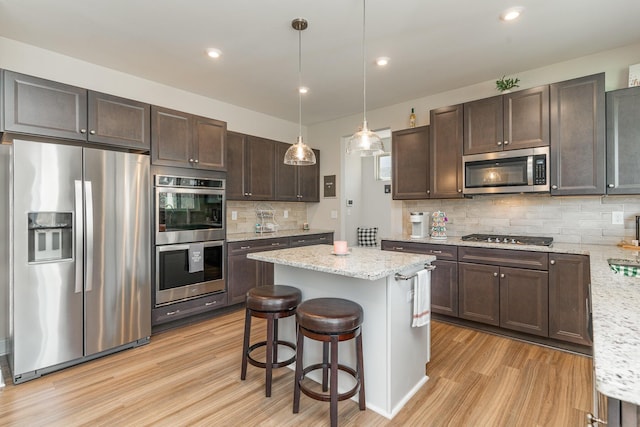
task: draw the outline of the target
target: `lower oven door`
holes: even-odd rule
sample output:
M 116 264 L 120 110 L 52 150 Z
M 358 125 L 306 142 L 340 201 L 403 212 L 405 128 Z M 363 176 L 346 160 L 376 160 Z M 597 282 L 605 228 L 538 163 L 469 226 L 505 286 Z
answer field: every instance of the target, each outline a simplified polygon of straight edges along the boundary
M 225 291 L 224 261 L 225 257 L 224 241 L 216 241 L 202 242 L 173 245 L 156 246 L 156 296 L 155 305 L 159 306 L 216 292 Z

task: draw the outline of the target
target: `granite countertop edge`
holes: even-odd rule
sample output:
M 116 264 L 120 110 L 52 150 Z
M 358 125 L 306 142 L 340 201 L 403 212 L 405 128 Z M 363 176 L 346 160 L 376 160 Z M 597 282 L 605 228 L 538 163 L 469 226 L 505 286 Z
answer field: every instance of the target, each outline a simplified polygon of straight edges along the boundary
M 280 238 L 302 236 L 306 236 L 319 234 L 334 233 L 334 230 L 324 229 L 313 229 L 307 230 L 292 229 L 288 230 L 281 230 L 274 232 L 257 233 L 253 232 L 237 233 L 228 233 L 225 240 L 230 243 L 235 242 L 276 238 Z
M 554 243 L 551 247 L 507 244 L 502 244 L 462 241 L 460 237 L 449 237 L 445 240 L 437 240 L 429 238 L 413 239 L 405 235 L 397 235 L 381 239 L 386 240 L 444 245 L 479 247 L 547 252 L 552 253 L 586 255 L 590 257 L 592 319 L 593 327 L 593 356 L 596 387 L 599 392 L 610 397 L 635 404 L 640 406 L 640 278 L 626 277 L 612 271 L 607 262 L 608 258 L 640 259 L 640 247 L 636 250 L 625 249 L 612 245 Z

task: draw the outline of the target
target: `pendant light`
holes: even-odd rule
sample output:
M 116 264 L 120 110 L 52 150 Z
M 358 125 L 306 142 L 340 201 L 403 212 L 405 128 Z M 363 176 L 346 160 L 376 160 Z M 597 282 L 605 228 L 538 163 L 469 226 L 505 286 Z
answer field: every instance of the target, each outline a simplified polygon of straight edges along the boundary
M 284 158 L 284 164 L 303 166 L 316 164 L 316 158 L 315 154 L 311 148 L 303 142 L 302 131 L 302 107 L 301 109 L 302 100 L 301 59 L 301 32 L 308 27 L 308 21 L 302 18 L 295 18 L 291 24 L 294 29 L 298 31 L 299 37 L 299 53 L 298 70 L 299 84 L 298 88 L 299 106 L 299 135 L 296 142 L 289 147 L 286 152 Z
M 366 42 L 365 33 L 366 11 L 366 0 L 363 0 L 363 15 L 362 38 L 363 75 L 363 107 L 364 114 L 362 127 L 348 140 L 346 154 L 360 154 L 361 157 L 379 155 L 385 152 L 382 140 L 376 133 L 368 129 L 366 117 Z

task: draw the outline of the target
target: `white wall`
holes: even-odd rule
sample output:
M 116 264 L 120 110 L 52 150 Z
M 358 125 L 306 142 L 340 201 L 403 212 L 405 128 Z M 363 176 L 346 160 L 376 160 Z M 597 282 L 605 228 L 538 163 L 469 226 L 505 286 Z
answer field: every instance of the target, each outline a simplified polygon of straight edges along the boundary
M 532 70 L 524 70 L 516 74 L 520 79 L 522 89 L 602 72 L 606 72 L 605 85 L 607 91 L 626 87 L 628 80 L 628 65 L 640 63 L 640 43 Z M 370 128 L 377 129 L 388 127 L 393 131 L 408 127 L 408 118 L 411 108 L 415 108 L 418 126 L 429 124 L 429 113 L 431 109 L 496 95 L 495 80 L 485 82 L 430 96 L 425 97 L 367 112 L 367 117 Z M 355 132 L 362 119 L 362 113 L 352 116 L 313 125 L 308 128 L 308 139 L 314 147 L 322 150 L 322 160 L 320 170 L 321 176 L 335 174 L 340 175 L 344 159 L 343 151 L 339 150 L 341 138 Z M 321 199 L 320 203 L 307 207 L 310 224 L 316 228 L 334 228 L 336 220 L 330 218 L 331 210 L 338 210 L 340 219 L 344 225 L 345 208 L 341 201 L 345 195 L 339 195 L 334 199 Z M 401 232 L 403 219 L 402 202 L 392 201 L 391 226 L 394 234 Z

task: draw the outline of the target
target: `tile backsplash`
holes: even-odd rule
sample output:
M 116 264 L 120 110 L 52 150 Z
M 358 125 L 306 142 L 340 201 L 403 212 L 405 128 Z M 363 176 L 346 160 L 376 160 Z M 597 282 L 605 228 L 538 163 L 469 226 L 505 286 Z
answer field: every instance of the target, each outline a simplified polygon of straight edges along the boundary
M 410 201 L 403 202 L 403 233 L 410 233 L 411 227 L 409 216 L 414 211 L 423 212 L 428 215 L 435 211 L 444 211 L 448 219 L 446 226 L 448 236 L 460 236 L 472 233 L 486 233 L 536 235 L 553 237 L 555 242 L 597 244 L 616 244 L 624 240 L 629 242 L 635 238 L 635 216 L 640 214 L 640 196 L 578 196 L 552 197 L 548 195 L 514 195 L 476 196 L 472 198 Z M 624 225 L 612 225 L 612 212 L 623 212 Z M 425 230 L 430 228 L 430 217 L 427 216 Z
M 256 213 L 257 208 L 270 207 L 275 211 L 275 221 L 278 226 L 278 230 L 301 230 L 305 222 L 307 222 L 307 211 L 305 203 L 293 202 L 260 202 L 238 201 L 227 201 L 226 205 L 227 231 L 228 234 L 237 233 L 254 232 L 256 223 L 259 222 Z M 232 214 L 235 210 L 237 214 L 237 220 L 232 220 Z M 286 210 L 288 214 L 288 218 L 284 217 Z

